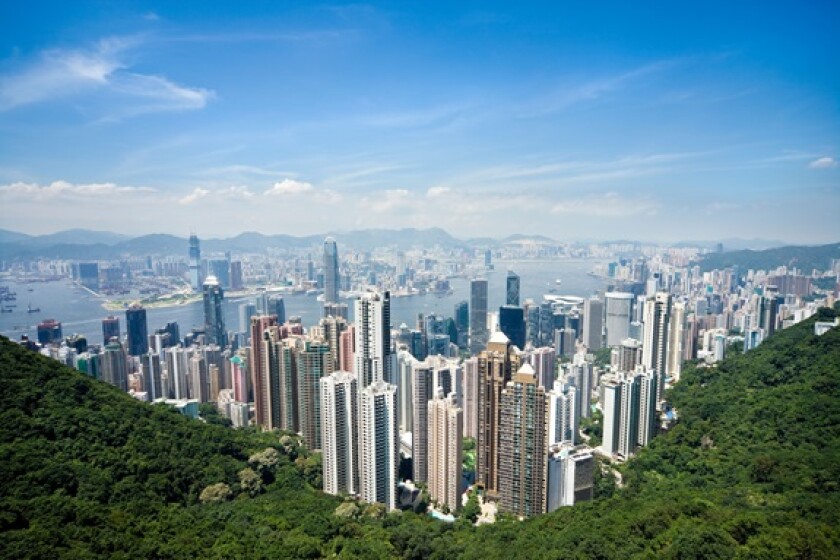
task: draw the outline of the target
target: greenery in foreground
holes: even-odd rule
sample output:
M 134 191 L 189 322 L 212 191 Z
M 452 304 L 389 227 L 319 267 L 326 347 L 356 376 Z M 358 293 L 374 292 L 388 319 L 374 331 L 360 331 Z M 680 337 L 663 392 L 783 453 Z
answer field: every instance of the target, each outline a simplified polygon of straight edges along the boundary
M 834 558 L 840 544 L 840 328 L 816 338 L 812 320 L 780 332 L 751 353 L 730 357 L 716 368 L 687 368 L 679 385 L 667 396 L 680 413 L 680 423 L 621 468 L 625 488 L 599 494 L 607 497 L 520 523 L 509 519 L 478 529 L 463 519 L 447 525 L 413 513 L 384 514 L 381 510 L 319 493 L 318 461 L 287 436 L 232 430 L 223 426 L 190 420 L 168 409 L 139 403 L 115 389 L 0 339 L 0 556 L 11 558 L 391 558 L 805 558 Z M 822 319 L 836 314 L 823 309 Z

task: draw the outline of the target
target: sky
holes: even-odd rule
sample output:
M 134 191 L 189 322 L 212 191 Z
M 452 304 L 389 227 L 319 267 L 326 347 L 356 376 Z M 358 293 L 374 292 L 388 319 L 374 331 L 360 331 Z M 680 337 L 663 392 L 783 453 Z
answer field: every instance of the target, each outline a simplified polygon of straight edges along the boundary
M 364 228 L 441 227 L 459 237 L 538 234 L 560 239 L 710 240 L 734 237 L 776 239 L 794 243 L 834 242 L 840 240 L 840 4 L 836 2 L 417 2 L 353 4 L 282 2 L 26 2 L 0 2 L 0 203 L 0 227 L 37 235 L 77 227 L 137 235 L 155 232 L 213 237 L 249 231 L 303 235 Z

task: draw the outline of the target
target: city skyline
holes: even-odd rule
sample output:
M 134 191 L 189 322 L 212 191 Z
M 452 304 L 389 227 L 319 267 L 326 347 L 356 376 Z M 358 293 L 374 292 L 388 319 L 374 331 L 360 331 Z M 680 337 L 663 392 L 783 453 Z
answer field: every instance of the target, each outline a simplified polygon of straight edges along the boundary
M 595 11 L 566 6 L 525 10 L 496 5 L 404 8 L 381 5 L 234 7 L 202 10 L 190 5 L 49 3 L 2 6 L 4 20 L 17 22 L 0 41 L 0 222 L 4 228 L 37 234 L 78 227 L 135 235 L 151 231 L 184 235 L 190 228 L 224 236 L 255 229 L 266 233 L 316 234 L 334 229 L 441 227 L 459 237 L 529 233 L 556 238 L 685 240 L 715 237 L 766 237 L 799 244 L 836 241 L 832 218 L 840 209 L 839 122 L 837 5 L 822 1 L 789 7 L 707 6 L 702 13 L 680 13 L 680 7 L 610 5 Z

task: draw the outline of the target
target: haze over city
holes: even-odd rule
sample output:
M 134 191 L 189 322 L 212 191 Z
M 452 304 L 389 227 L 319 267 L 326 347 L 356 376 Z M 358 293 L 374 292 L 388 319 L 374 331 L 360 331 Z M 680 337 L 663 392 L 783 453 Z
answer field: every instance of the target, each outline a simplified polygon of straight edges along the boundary
M 530 233 L 561 239 L 634 239 L 664 241 L 754 236 L 801 244 L 836 241 L 840 199 L 838 73 L 837 3 L 821 2 L 726 6 L 632 5 L 577 6 L 425 3 L 409 7 L 386 4 L 221 6 L 152 2 L 101 3 L 7 2 L 0 9 L 6 28 L 0 42 L 0 217 L 1 227 L 37 235 L 80 226 L 134 235 L 155 232 L 227 236 L 250 230 L 301 235 L 344 229 L 440 226 L 460 237 Z

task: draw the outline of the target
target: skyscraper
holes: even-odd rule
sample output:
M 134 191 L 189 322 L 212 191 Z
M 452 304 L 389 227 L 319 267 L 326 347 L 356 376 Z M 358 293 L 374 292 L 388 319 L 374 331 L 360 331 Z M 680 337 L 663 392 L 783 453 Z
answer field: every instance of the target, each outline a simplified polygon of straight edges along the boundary
M 264 334 L 269 327 L 277 325 L 276 316 L 271 315 L 251 317 L 250 328 L 250 336 L 251 342 L 249 358 L 247 363 L 250 370 L 255 409 L 255 421 L 258 426 L 268 427 L 270 420 L 270 409 L 269 380 L 267 346 L 263 344 Z
M 454 393 L 450 393 L 445 399 L 442 390 L 438 389 L 435 398 L 428 402 L 428 487 L 431 498 L 440 504 L 446 504 L 452 512 L 460 508 L 462 464 L 463 412 L 458 406 Z
M 412 447 L 413 481 L 425 483 L 428 481 L 428 414 L 429 410 L 428 404 L 435 392 L 433 385 L 433 371 L 429 360 L 417 361 L 412 364 L 412 408 L 413 414 Z
M 629 293 L 619 292 L 607 292 L 605 295 L 606 309 L 606 320 L 607 346 L 615 346 L 621 343 L 622 340 L 628 338 L 633 304 L 633 295 Z
M 500 404 L 500 430 L 498 454 L 498 488 L 500 500 L 499 505 L 502 511 L 528 517 L 540 514 L 545 512 L 547 450 L 546 409 L 545 390 L 537 384 L 533 368 L 526 362 L 502 390 Z
M 578 438 L 578 426 L 580 415 L 579 407 L 578 390 L 573 384 L 557 380 L 554 384 L 552 389 L 547 394 L 548 401 L 547 442 L 549 446 L 565 442 L 576 443 Z
M 269 314 L 276 314 L 278 325 L 282 325 L 286 323 L 286 316 L 284 299 L 281 295 L 270 296 L 268 302 L 269 310 Z
M 499 325 L 500 329 L 510 340 L 512 344 L 521 350 L 525 348 L 525 344 L 526 326 L 524 316 L 524 310 L 520 307 L 508 304 L 499 308 Z
M 668 361 L 666 373 L 675 383 L 679 380 L 681 374 L 684 350 L 683 346 L 686 317 L 685 312 L 686 310 L 684 301 L 673 302 L 669 328 Z
M 190 284 L 195 291 L 200 290 L 202 285 L 201 268 L 201 256 L 199 239 L 193 232 L 189 239 L 189 262 Z
M 520 302 L 520 278 L 514 271 L 508 271 L 506 279 L 506 305 L 511 306 L 519 306 Z
M 216 277 L 210 274 L 206 279 L 203 285 L 203 295 L 205 330 L 205 335 L 207 344 L 216 344 L 222 347 L 227 346 L 227 334 L 225 329 L 224 314 L 222 303 L 224 298 L 223 290 Z
M 120 333 L 119 318 L 114 316 L 110 316 L 102 320 L 103 346 L 109 344 L 112 338 L 120 339 Z
M 320 319 L 320 326 L 324 340 L 329 344 L 331 356 L 333 361 L 333 370 L 339 370 L 341 362 L 341 348 L 340 339 L 341 335 L 348 327 L 346 320 L 341 317 L 328 316 Z
M 128 371 L 127 356 L 122 344 L 117 341 L 112 341 L 104 347 L 101 363 L 101 378 L 102 380 L 115 386 L 123 391 L 128 391 Z
M 603 302 L 596 298 L 590 298 L 585 301 L 584 308 L 583 344 L 591 351 L 596 351 L 601 349 L 602 345 L 603 318 L 604 310 Z
M 322 446 L 322 438 L 321 420 L 322 422 L 320 391 L 320 380 L 334 371 L 334 364 L 328 343 L 300 339 L 296 345 L 294 359 L 294 366 L 297 371 L 297 408 L 299 419 L 299 429 L 308 448 L 314 450 L 320 450 Z
M 355 301 L 355 366 L 354 370 L 357 374 L 360 391 L 375 381 L 382 380 L 389 382 L 393 379 L 391 370 L 390 317 L 390 293 L 387 291 L 382 294 L 376 293 L 367 293 Z
M 340 283 L 339 280 L 339 269 L 337 248 L 336 241 L 331 237 L 327 237 L 324 243 L 324 251 L 323 255 L 324 261 L 324 303 L 337 303 Z
M 141 369 L 144 381 L 144 390 L 148 393 L 150 402 L 165 396 L 162 391 L 162 371 L 160 354 L 149 351 L 150 352 L 141 356 Z
M 194 354 L 190 359 L 189 392 L 190 399 L 196 399 L 201 403 L 209 401 L 209 391 L 207 365 L 206 360 L 199 354 Z
M 495 332 L 488 342 L 487 349 L 478 355 L 479 388 L 478 397 L 478 427 L 476 469 L 476 481 L 483 486 L 488 494 L 495 496 L 498 492 L 498 462 L 501 392 L 510 380 L 514 371 L 519 370 L 520 358 L 507 338 L 502 332 Z
M 146 310 L 138 303 L 133 303 L 126 311 L 126 320 L 128 340 L 128 354 L 132 356 L 139 356 L 148 352 L 148 334 L 146 314 Z
M 252 301 L 248 301 L 248 302 L 240 304 L 238 308 L 239 316 L 239 331 L 244 334 L 244 345 L 250 344 L 250 323 L 251 317 L 256 315 L 256 304 Z
M 463 361 L 463 398 L 462 396 L 463 405 L 464 437 L 477 438 L 478 432 L 478 403 L 480 387 L 480 379 L 478 361 L 478 357 L 471 357 Z
M 262 425 L 268 429 L 278 429 L 298 432 L 299 428 L 298 395 L 298 377 L 295 365 L 295 358 L 294 347 L 297 339 L 284 338 L 285 334 L 283 328 L 275 325 L 264 329 L 262 336 L 262 353 L 265 364 L 266 407 L 268 414 Z
M 321 422 L 324 492 L 336 495 L 352 495 L 359 492 L 359 467 L 358 454 L 359 446 L 358 397 L 359 393 L 354 372 L 338 371 L 320 379 L 321 411 Z
M 650 299 L 645 302 L 644 313 L 644 337 L 642 351 L 642 364 L 649 369 L 653 369 L 659 380 L 656 386 L 656 402 L 661 401 L 661 393 L 664 383 L 667 366 L 670 318 L 672 302 L 671 295 L 665 292 L 658 292 L 654 299 Z
M 454 319 L 456 328 L 458 332 L 458 338 L 456 342 L 459 348 L 466 348 L 468 339 L 470 318 L 469 313 L 469 305 L 467 301 L 462 301 L 455 304 L 454 311 Z
M 396 387 L 381 380 L 377 380 L 361 390 L 360 407 L 360 418 L 361 422 L 360 433 L 360 498 L 369 503 L 383 503 L 389 511 L 395 509 L 397 501 L 397 492 L 399 457 L 399 436 L 396 403 Z
M 471 284 L 470 321 L 470 350 L 472 354 L 477 354 L 486 347 L 488 339 L 487 317 L 488 305 L 488 284 L 486 279 L 472 279 Z

